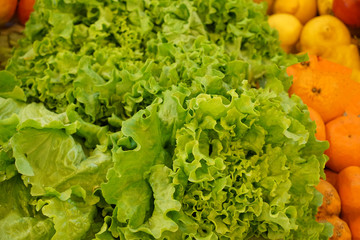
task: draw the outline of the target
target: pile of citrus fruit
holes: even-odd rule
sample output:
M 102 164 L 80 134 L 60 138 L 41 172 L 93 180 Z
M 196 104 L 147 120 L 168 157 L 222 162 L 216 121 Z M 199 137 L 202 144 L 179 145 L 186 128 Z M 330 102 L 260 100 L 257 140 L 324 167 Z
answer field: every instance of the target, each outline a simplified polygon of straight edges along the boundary
M 317 188 L 323 195 L 323 204 L 319 209 L 317 220 L 330 222 L 334 227 L 334 233 L 331 239 L 360 240 L 360 62 L 358 33 L 360 29 L 360 1 L 352 0 L 268 0 L 269 25 L 278 30 L 282 48 L 288 53 L 301 54 L 308 53 L 309 60 L 289 67 L 286 72 L 293 77 L 293 84 L 289 90 L 289 95 L 298 95 L 308 107 L 310 117 L 316 124 L 317 129 L 316 136 L 319 141 L 328 141 L 329 147 L 325 153 L 329 158 L 325 169 L 326 181 L 321 179 Z M 344 12 L 344 4 L 352 8 Z
M 360 200 L 358 197 L 360 192 L 360 83 L 351 79 L 351 69 L 318 56 L 309 54 L 309 61 L 304 62 L 291 66 L 287 69 L 287 73 L 293 77 L 293 84 L 289 90 L 289 94 L 299 96 L 308 107 L 309 113 L 309 117 L 315 121 L 316 125 L 316 136 L 319 141 L 329 141 L 329 147 L 325 152 L 329 158 L 326 167 L 327 182 L 321 181 L 318 189 L 324 196 L 322 209 L 318 214 L 318 221 L 328 221 L 334 225 L 334 234 L 333 239 L 360 239 Z M 336 238 L 336 236 L 343 236 L 340 238 Z
M 268 11 L 269 15 L 268 22 L 273 28 L 278 29 L 281 45 L 286 52 L 291 53 L 309 53 L 323 57 L 334 62 L 339 63 L 352 69 L 352 78 L 360 82 L 360 57 L 358 48 L 359 44 L 360 28 L 360 1 L 354 0 L 267 0 L 269 6 Z

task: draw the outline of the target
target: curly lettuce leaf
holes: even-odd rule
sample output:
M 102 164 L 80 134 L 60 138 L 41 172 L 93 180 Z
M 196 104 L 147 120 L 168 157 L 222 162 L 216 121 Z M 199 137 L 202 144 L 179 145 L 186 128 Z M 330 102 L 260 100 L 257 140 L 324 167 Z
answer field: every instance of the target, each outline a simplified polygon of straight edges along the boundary
M 169 92 L 165 101 L 154 105 L 146 111 L 142 111 L 132 119 L 124 122 L 124 135 L 114 141 L 115 164 L 108 174 L 108 181 L 102 188 L 106 201 L 116 205 L 112 216 L 104 226 L 104 233 L 111 232 L 112 236 L 124 239 L 181 239 L 185 237 L 193 237 L 197 239 L 215 239 L 220 237 L 250 239 L 291 239 L 305 236 L 310 239 L 324 239 L 331 235 L 328 226 L 316 222 L 314 216 L 320 203 L 314 188 L 318 183 L 326 158 L 323 153 L 329 143 L 317 141 L 314 136 L 315 125 L 304 111 L 305 107 L 302 103 L 288 98 L 285 93 L 277 94 L 267 89 L 249 89 L 244 82 L 242 94 L 238 95 L 233 89 L 226 97 L 219 95 L 202 94 L 187 100 L 184 108 L 184 102 L 174 97 L 185 96 Z M 165 154 L 173 155 L 167 171 L 175 192 L 164 192 L 163 198 L 182 203 L 180 208 L 170 208 L 167 215 L 176 228 L 166 229 L 165 221 L 151 221 L 158 219 L 157 200 L 158 189 L 153 187 L 151 177 L 155 167 L 160 169 L 159 163 L 168 162 L 156 154 L 164 152 L 164 139 L 171 136 L 176 138 L 175 148 Z M 176 110 L 181 114 L 173 121 Z M 312 153 L 306 148 L 317 148 Z M 169 180 L 163 179 L 164 187 Z M 148 138 L 150 130 L 153 138 Z M 147 226 L 151 222 L 151 228 Z M 173 131 L 175 125 L 177 130 Z
M 314 200 L 314 187 L 318 183 L 323 167 L 324 159 L 323 152 L 329 145 L 325 142 L 319 142 L 313 137 L 314 125 L 305 113 L 296 109 L 304 105 L 294 106 L 295 110 L 288 110 L 288 104 L 294 104 L 289 99 L 267 90 L 245 90 L 239 97 L 234 91 L 230 92 L 231 100 L 219 96 L 201 95 L 190 100 L 187 122 L 177 133 L 177 145 L 174 158 L 174 170 L 182 190 L 181 200 L 184 213 L 200 225 L 197 233 L 199 238 L 210 237 L 212 233 L 229 238 L 238 237 L 245 239 L 255 238 L 274 239 L 292 239 L 304 236 L 308 239 L 326 239 L 329 235 L 324 225 L 316 222 L 314 216 L 320 203 Z M 305 150 L 310 145 L 319 151 L 315 154 L 308 154 Z
M 15 159 L 13 159 L 10 152 L 6 152 L 5 150 L 1 149 L 0 150 L 0 182 L 7 180 L 13 177 L 17 174 L 17 170 L 15 166 Z
M 23 240 L 28 239 L 40 240 L 51 239 L 55 232 L 53 222 L 49 219 L 48 219 L 40 213 L 35 210 L 35 206 L 30 205 L 34 200 L 31 196 L 28 188 L 24 184 L 19 175 L 6 181 L 0 182 L 0 192 L 5 194 L 0 194 L 0 223 L 1 239 Z
M 250 0 L 221 1 L 217 0 L 136 1 L 90 0 L 38 0 L 25 30 L 25 35 L 6 67 L 6 71 L 0 72 L 0 96 L 8 99 L 0 99 L 0 183 L 11 181 L 18 170 L 31 195 L 36 195 L 38 210 L 42 209 L 51 228 L 55 224 L 56 238 L 143 239 L 223 239 L 239 237 L 243 239 L 325 239 L 329 234 L 329 229 L 313 220 L 319 201 L 314 189 L 327 159 L 323 153 L 328 144 L 316 141 L 314 136 L 315 126 L 305 113 L 306 107 L 296 98 L 289 99 L 285 92 L 291 84 L 291 78 L 285 74 L 286 67 L 302 58 L 286 54 L 281 50 L 276 32 L 267 25 L 264 5 L 258 5 Z M 8 215 L 11 221 L 17 221 L 19 213 Z M 266 90 L 248 89 L 259 85 Z
M 109 153 L 103 152 L 99 149 L 96 149 L 87 156 L 83 150 L 81 145 L 74 140 L 74 138 L 68 135 L 61 130 L 51 129 L 24 129 L 15 134 L 11 141 L 13 148 L 14 156 L 16 160 L 15 163 L 19 172 L 23 174 L 23 180 L 31 185 L 31 194 L 35 196 L 40 196 L 49 194 L 64 193 L 72 189 L 72 191 L 78 191 L 76 186 L 79 186 L 82 193 L 80 195 L 84 200 L 97 202 L 97 197 L 93 196 L 94 192 L 105 179 L 107 170 L 112 166 L 111 157 Z
M 61 130 L 51 129 L 25 129 L 20 131 L 12 137 L 11 141 L 18 171 L 26 177 L 27 181 L 32 184 L 32 194 L 39 195 L 44 194 L 44 187 L 49 186 L 56 185 L 63 180 L 63 178 L 75 171 L 77 165 L 85 159 L 85 155 L 80 144 L 76 143 L 74 139 Z M 43 160 L 41 164 L 39 161 L 39 157 Z M 48 184 L 43 185 L 45 182 Z
M 89 205 L 83 203 L 75 202 L 70 200 L 62 201 L 56 198 L 52 198 L 43 202 L 42 213 L 54 222 L 54 227 L 56 231 L 55 235 L 50 239 L 55 240 L 65 239 L 63 240 L 82 239 L 89 230 L 92 224 L 96 209 L 95 206 Z
M 153 165 L 168 163 L 170 157 L 165 148 L 166 139 L 168 138 L 161 129 L 160 121 L 156 117 L 157 105 L 147 111 L 141 111 L 130 120 L 124 122 L 123 129 L 124 135 L 131 138 L 130 140 L 134 142 L 137 146 L 132 150 L 128 150 L 120 145 L 113 150 L 114 168 L 110 169 L 107 175 L 108 182 L 102 185 L 103 194 L 107 202 L 117 205 L 118 218 L 120 222 L 124 222 L 129 221 L 130 228 L 137 228 L 148 218 L 148 214 L 151 210 L 151 199 L 153 196 L 151 188 L 146 179 L 146 174 Z M 153 136 L 151 138 L 143 136 Z
M 3 74 L 6 78 L 0 78 L 0 85 L 15 86 L 24 92 L 22 95 L 31 102 L 35 101 L 44 103 L 47 108 L 57 113 L 64 113 L 69 105 L 75 105 L 81 118 L 88 122 L 120 128 L 122 122 L 148 106 L 165 91 L 174 86 L 185 83 L 194 97 L 200 93 L 224 94 L 231 89 L 237 89 L 243 79 L 247 79 L 253 87 L 258 83 L 279 92 L 289 88 L 292 80 L 285 74 L 286 67 L 299 61 L 297 57 L 285 54 L 281 49 L 276 31 L 268 26 L 263 6 L 247 0 L 240 0 L 228 2 L 220 1 L 187 0 L 167 1 L 140 1 L 135 4 L 130 0 L 120 2 L 108 0 L 102 1 L 61 1 L 39 0 L 25 30 L 25 37 L 20 43 Z
M 20 88 L 21 84 L 20 80 L 15 77 L 11 72 L 5 71 L 0 71 L 0 80 L 1 78 L 0 85 L 0 97 L 11 98 L 12 98 L 24 101 L 26 100 L 26 97 L 23 90 Z
M 26 105 L 22 103 L 17 101 L 10 98 L 9 99 L 1 98 L 0 96 L 0 143 L 1 145 L 5 145 L 8 141 L 16 132 L 16 128 L 19 122 L 19 120 L 16 114 L 20 112 L 22 108 Z

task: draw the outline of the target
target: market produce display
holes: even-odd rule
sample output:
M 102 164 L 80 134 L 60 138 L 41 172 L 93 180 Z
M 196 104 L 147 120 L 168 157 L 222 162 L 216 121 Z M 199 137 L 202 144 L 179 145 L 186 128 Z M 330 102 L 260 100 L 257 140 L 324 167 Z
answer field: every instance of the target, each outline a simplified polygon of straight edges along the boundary
M 325 140 L 329 141 L 329 147 L 325 152 L 329 159 L 326 164 L 326 182 L 322 180 L 317 187 L 324 197 L 323 204 L 319 209 L 317 220 L 331 222 L 334 227 L 334 233 L 330 239 L 360 239 L 359 224 L 360 215 L 357 209 L 360 204 L 352 199 L 358 199 L 358 184 L 360 160 L 358 152 L 360 148 L 360 63 L 359 48 L 360 14 L 359 10 L 360 1 L 352 0 L 317 0 L 317 14 L 302 25 L 298 24 L 301 20 L 295 13 L 295 9 L 299 8 L 309 1 L 304 1 L 301 6 L 297 0 L 291 0 L 280 12 L 271 4 L 268 10 L 269 16 L 268 21 L 270 25 L 278 30 L 282 48 L 289 53 L 309 53 L 309 60 L 289 67 L 286 72 L 293 77 L 293 83 L 289 91 L 290 95 L 295 94 L 299 96 L 308 107 L 310 114 L 310 118 L 316 122 L 316 137 L 320 140 Z M 285 18 L 290 19 L 290 16 L 298 21 L 287 21 L 288 25 L 283 22 Z M 337 210 L 340 202 L 342 206 L 341 212 L 336 210 L 334 215 L 334 205 Z M 313 6 L 309 3 L 307 8 L 313 10 Z M 340 195 L 339 200 L 333 196 Z M 329 187 L 331 183 L 335 188 Z
M 335 233 L 356 238 L 357 234 L 340 228 L 348 226 L 339 217 L 339 202 L 352 223 L 348 225 L 352 231 L 358 220 L 356 203 L 342 200 L 345 196 L 354 196 L 352 189 L 341 188 L 340 183 L 350 181 L 349 176 L 357 173 L 340 171 L 336 178 L 340 200 L 334 201 L 336 212 L 325 208 L 321 215 L 317 208 L 324 209 L 323 196 L 330 187 L 320 187 L 325 177 L 324 169 L 328 158 L 324 153 L 330 143 L 317 140 L 319 127 L 310 117 L 314 115 L 296 94 L 291 95 L 297 77 L 289 77 L 290 70 L 314 61 L 313 56 L 287 54 L 281 47 L 281 36 L 268 23 L 266 4 L 245 0 L 224 1 L 182 0 L 173 1 L 55 0 L 37 0 L 21 40 L 0 75 L 0 193 L 0 215 L 0 232 L 4 239 L 250 239 L 328 239 Z M 334 120 L 343 113 L 330 114 L 330 110 L 323 112 L 313 108 L 326 128 L 325 115 Z M 308 13 L 298 10 L 300 24 L 310 22 Z M 331 69 L 319 64 L 314 71 Z M 343 112 L 349 107 L 339 103 Z M 303 25 L 299 25 L 299 38 Z
M 359 24 L 360 18 L 360 1 L 356 0 L 277 0 L 273 3 L 270 2 L 268 11 L 269 13 L 269 25 L 278 30 L 282 46 L 285 51 L 289 53 L 307 53 L 319 56 L 352 69 L 352 78 L 356 81 L 360 82 L 360 63 L 359 46 L 360 28 Z M 288 20 L 294 17 L 298 20 Z
M 348 179 L 348 184 L 343 181 L 338 181 L 338 173 L 347 172 L 349 168 L 360 167 L 358 152 L 360 144 L 360 119 L 359 114 L 360 84 L 351 79 L 351 70 L 341 65 L 334 63 L 313 55 L 309 55 L 311 60 L 288 67 L 287 72 L 294 77 L 293 84 L 289 90 L 290 95 L 295 94 L 301 97 L 308 106 L 310 114 L 310 118 L 314 120 L 316 124 L 316 132 L 315 136 L 320 140 L 327 140 L 329 143 L 329 147 L 325 152 L 329 159 L 326 164 L 326 181 L 330 183 L 325 185 L 324 180 L 320 182 L 319 190 L 324 195 L 323 204 L 319 209 L 318 215 L 320 214 L 318 220 L 331 222 L 334 226 L 334 236 L 330 239 L 336 239 L 335 236 L 341 236 L 341 239 L 357 239 L 358 231 L 358 225 L 353 223 L 359 215 L 354 213 L 352 218 L 347 218 L 344 210 L 340 214 L 334 214 L 333 210 L 323 206 L 330 203 L 335 199 L 328 199 L 328 195 L 323 192 L 326 191 L 330 192 L 331 196 L 335 196 L 334 189 L 327 186 L 330 184 L 337 188 L 349 188 L 345 196 L 343 194 L 340 200 L 342 205 L 350 199 L 356 199 L 358 194 L 355 187 L 350 187 L 358 184 L 355 176 L 353 179 Z M 344 220 L 350 225 L 352 237 L 349 234 L 348 228 Z M 324 212 L 333 214 L 323 215 Z

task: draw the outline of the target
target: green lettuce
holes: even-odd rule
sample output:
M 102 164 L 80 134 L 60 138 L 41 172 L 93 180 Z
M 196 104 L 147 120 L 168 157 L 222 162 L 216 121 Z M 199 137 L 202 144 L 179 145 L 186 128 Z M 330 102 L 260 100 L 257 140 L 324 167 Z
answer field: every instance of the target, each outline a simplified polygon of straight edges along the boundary
M 61 239 L 67 240 L 76 239 L 82 239 L 83 237 L 90 228 L 92 224 L 96 209 L 95 206 L 79 203 L 74 202 L 70 200 L 62 201 L 57 198 L 53 198 L 48 200 L 40 204 L 45 204 L 42 208 L 43 214 L 53 220 L 56 233 L 50 238 L 54 240 Z
M 97 1 L 60 1 L 42 0 L 37 2 L 34 12 L 25 30 L 25 37 L 9 62 L 6 69 L 16 76 L 17 88 L 21 87 L 27 99 L 43 102 L 46 107 L 58 113 L 64 112 L 70 104 L 74 104 L 82 119 L 102 125 L 121 127 L 122 122 L 151 104 L 154 99 L 171 86 L 182 82 L 187 84 L 194 95 L 204 92 L 225 94 L 228 90 L 236 88 L 246 78 L 254 87 L 258 81 L 279 91 L 288 89 L 291 82 L 285 73 L 286 66 L 298 61 L 296 57 L 285 54 L 279 46 L 277 32 L 269 27 L 266 20 L 264 6 L 247 1 L 191 1 L 187 0 L 167 1 Z
M 12 225 L 2 225 L 6 228 L 13 229 L 20 228 L 20 224 L 26 224 L 25 228 L 12 232 L 6 229 L 6 239 L 24 239 L 28 237 L 35 239 L 73 239 L 83 238 L 91 229 L 98 211 L 95 205 L 101 199 L 95 193 L 105 180 L 108 169 L 112 166 L 111 155 L 106 145 L 97 145 L 92 150 L 85 147 L 87 141 L 82 141 L 81 137 L 90 139 L 94 142 L 100 143 L 106 134 L 101 127 L 79 121 L 69 112 L 70 118 L 67 113 L 57 114 L 49 111 L 40 103 L 25 104 L 12 99 L 0 99 L 2 104 L 0 127 L 3 137 L 10 129 L 12 136 L 3 139 L 3 147 L 0 151 L 0 172 L 1 180 L 7 188 L 11 187 L 11 183 L 16 175 L 21 174 L 21 181 L 18 176 L 16 184 L 22 184 L 26 191 L 27 196 L 33 198 L 28 200 L 23 197 L 18 197 L 24 202 L 20 204 L 32 206 L 34 212 L 41 214 L 43 220 L 34 219 L 29 216 L 19 214 L 15 211 L 10 211 L 8 216 L 3 221 Z M 37 236 L 33 231 L 43 226 L 42 235 Z M 26 232 L 18 236 L 11 238 L 19 230 Z M 15 187 L 14 192 L 19 193 L 23 192 Z M 60 212 L 66 214 L 62 217 L 58 216 Z M 67 212 L 72 212 L 72 216 L 66 216 Z M 84 130 L 88 130 L 87 134 L 83 134 Z M 5 188 L 2 193 L 8 192 Z
M 328 143 L 317 141 L 313 134 L 315 126 L 304 112 L 304 107 L 299 98 L 289 99 L 285 93 L 277 94 L 269 90 L 257 90 L 244 87 L 242 94 L 238 95 L 235 91 L 230 91 L 226 96 L 201 94 L 186 101 L 186 111 L 176 120 L 182 123 L 175 133 L 163 124 L 168 118 L 151 108 L 146 112 L 141 111 L 123 125 L 124 137 L 118 140 L 118 149 L 114 156 L 115 165 L 108 173 L 108 181 L 102 188 L 105 200 L 116 205 L 109 230 L 116 236 L 121 236 L 125 239 L 180 239 L 191 237 L 197 239 L 235 238 L 246 239 L 258 238 L 267 239 L 327 239 L 329 227 L 316 222 L 314 217 L 321 202 L 317 197 L 314 187 L 318 182 L 327 159 L 322 152 L 328 147 Z M 167 176 L 162 182 L 166 187 L 166 181 L 174 186 L 165 192 L 153 186 L 151 176 L 154 168 L 164 169 L 168 149 L 163 140 L 168 134 L 175 138 L 176 142 Z M 162 211 L 162 220 L 157 222 L 153 220 L 158 213 L 157 197 L 160 193 L 163 200 L 168 199 L 163 205 L 169 207 Z M 159 108 L 182 109 L 166 98 Z M 177 228 L 166 228 L 166 217 L 170 223 L 177 223 Z M 132 148 L 128 148 L 120 143 L 132 141 Z M 181 204 L 181 208 L 171 207 L 170 202 Z M 182 221 L 194 228 L 181 228 Z M 147 131 L 152 131 L 153 138 L 147 138 Z M 175 102 L 183 107 L 183 102 Z M 309 154 L 310 149 L 317 149 Z M 159 172 L 157 178 L 162 179 Z
M 54 226 L 53 222 L 41 213 L 36 211 L 34 204 L 35 198 L 31 196 L 29 189 L 24 184 L 19 175 L 6 181 L 0 182 L 0 205 L 0 223 L 1 239 L 22 240 L 28 239 L 41 240 L 50 239 L 55 232 Z
M 319 143 L 308 131 L 314 127 L 310 121 L 298 121 L 304 116 L 299 115 L 300 110 L 294 106 L 289 113 L 283 106 L 290 100 L 282 94 L 277 95 L 269 91 L 244 91 L 240 96 L 231 91 L 231 101 L 218 96 L 200 95 L 190 101 L 189 108 L 193 110 L 193 114 L 183 127 L 177 133 L 177 146 L 175 150 L 174 169 L 182 186 L 182 198 L 183 211 L 199 223 L 198 235 L 204 237 L 215 231 L 218 236 L 224 236 L 231 239 L 238 237 L 242 239 L 249 239 L 253 237 L 261 237 L 265 239 L 300 239 L 327 239 L 320 235 L 309 235 L 308 231 L 315 226 L 321 228 L 312 217 L 317 212 L 317 205 L 311 202 L 314 197 L 314 189 L 310 186 L 315 186 L 318 182 L 326 160 L 322 153 L 328 146 L 325 142 Z M 307 148 L 307 144 L 315 144 L 319 152 L 308 157 L 302 153 Z M 211 111 L 215 105 L 218 111 Z M 310 172 L 307 168 L 318 169 Z
M 291 78 L 286 75 L 286 67 L 303 59 L 299 56 L 287 55 L 280 47 L 277 32 L 268 25 L 264 5 L 248 0 L 225 1 L 221 0 L 140 0 L 38 0 L 24 31 L 23 36 L 4 70 L 0 72 L 0 188 L 2 193 L 10 192 L 9 198 L 4 194 L 0 195 L 0 229 L 6 239 L 210 239 L 327 239 L 332 233 L 330 225 L 315 222 L 315 215 L 322 198 L 314 187 L 318 183 L 327 159 L 323 153 L 329 144 L 315 140 L 315 125 L 310 119 L 306 106 L 296 97 L 289 98 L 286 92 L 291 84 Z

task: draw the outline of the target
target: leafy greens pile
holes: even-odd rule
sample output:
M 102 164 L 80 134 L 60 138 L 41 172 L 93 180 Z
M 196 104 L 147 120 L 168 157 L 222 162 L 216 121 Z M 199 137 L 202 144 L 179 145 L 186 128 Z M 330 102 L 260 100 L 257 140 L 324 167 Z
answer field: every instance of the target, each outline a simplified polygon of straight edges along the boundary
M 26 26 L 25 35 L 0 77 L 0 239 L 169 239 L 328 239 L 332 231 L 328 224 L 316 223 L 314 215 L 323 198 L 314 188 L 323 172 L 326 158 L 323 153 L 328 143 L 317 141 L 314 136 L 315 125 L 310 119 L 305 105 L 296 97 L 289 98 L 286 92 L 292 81 L 285 73 L 286 67 L 300 60 L 280 50 L 277 33 L 267 25 L 264 5 L 244 0 L 161 0 L 37 0 L 35 10 Z

